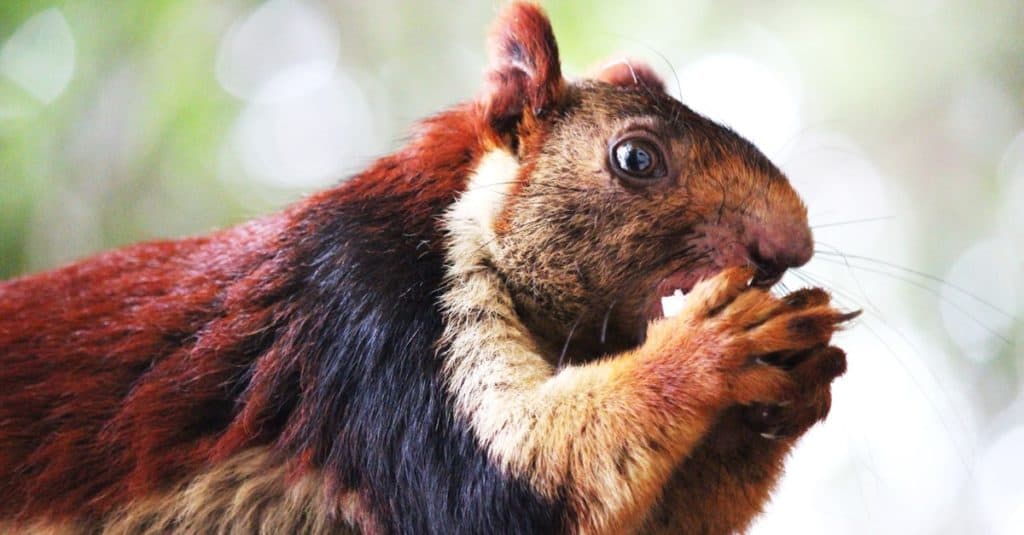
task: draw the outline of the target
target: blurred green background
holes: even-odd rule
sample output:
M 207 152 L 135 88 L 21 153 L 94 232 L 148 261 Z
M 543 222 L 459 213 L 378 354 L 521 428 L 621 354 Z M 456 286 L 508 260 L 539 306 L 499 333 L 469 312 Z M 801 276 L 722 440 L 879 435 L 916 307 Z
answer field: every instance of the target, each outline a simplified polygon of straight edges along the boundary
M 804 439 L 766 516 L 754 528 L 754 533 L 1019 533 L 1024 523 L 1024 321 L 1024 2 L 934 0 L 841 2 L 666 1 L 547 1 L 567 75 L 579 76 L 595 65 L 623 54 L 649 62 L 686 103 L 747 135 L 783 168 L 808 202 L 820 253 L 811 264 L 785 281 L 788 286 L 827 285 L 843 306 L 864 308 L 867 314 L 839 340 L 850 353 L 850 371 L 836 386 L 833 416 Z M 416 119 L 476 95 L 485 58 L 483 39 L 500 2 L 133 0 L 51 1 L 0 1 L 0 279 L 49 268 L 104 249 L 143 240 L 201 233 L 280 208 L 310 192 L 334 183 L 398 146 Z

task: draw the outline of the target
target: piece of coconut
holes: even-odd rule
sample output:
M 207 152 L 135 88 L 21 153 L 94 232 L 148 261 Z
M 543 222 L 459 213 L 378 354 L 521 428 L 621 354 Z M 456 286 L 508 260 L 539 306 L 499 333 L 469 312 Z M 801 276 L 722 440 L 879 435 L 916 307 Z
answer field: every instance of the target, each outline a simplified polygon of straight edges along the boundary
M 666 296 L 661 298 L 661 303 L 664 315 L 664 317 L 672 317 L 681 313 L 686 303 L 686 295 L 680 289 L 676 289 L 672 295 Z

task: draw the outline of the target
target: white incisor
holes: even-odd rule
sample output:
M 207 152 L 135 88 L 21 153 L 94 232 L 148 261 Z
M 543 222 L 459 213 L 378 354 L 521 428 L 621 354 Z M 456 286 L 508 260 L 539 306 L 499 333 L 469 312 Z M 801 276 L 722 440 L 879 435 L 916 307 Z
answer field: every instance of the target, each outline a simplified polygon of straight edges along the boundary
M 664 317 L 672 317 L 681 313 L 686 303 L 686 294 L 677 288 L 672 295 L 666 296 L 661 298 L 661 303 L 663 311 Z

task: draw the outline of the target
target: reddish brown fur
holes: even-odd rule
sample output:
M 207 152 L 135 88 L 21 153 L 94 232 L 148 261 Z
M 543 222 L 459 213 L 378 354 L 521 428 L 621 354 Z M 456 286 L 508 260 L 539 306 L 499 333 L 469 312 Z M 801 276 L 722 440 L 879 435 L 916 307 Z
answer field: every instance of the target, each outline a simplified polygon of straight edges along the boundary
M 137 496 L 156 491 L 208 464 L 275 437 L 266 419 L 273 413 L 280 381 L 299 366 L 294 352 L 284 353 L 302 322 L 290 322 L 282 332 L 275 332 L 290 316 L 304 312 L 290 308 L 288 297 L 298 276 L 297 249 L 284 246 L 302 242 L 331 220 L 333 207 L 406 190 L 412 195 L 408 210 L 410 223 L 431 223 L 430 207 L 450 202 L 461 188 L 468 169 L 493 136 L 481 108 L 471 104 L 425 122 L 411 145 L 336 189 L 313 196 L 285 212 L 202 238 L 145 244 L 108 253 L 50 272 L 0 284 L 0 342 L 5 361 L 0 368 L 0 423 L 0 517 L 100 515 Z M 264 331 L 272 344 L 264 348 L 251 335 Z M 255 361 L 254 372 L 248 382 L 238 374 Z M 428 179 L 407 180 L 399 177 L 420 177 L 422 168 L 432 170 Z M 209 434 L 229 420 L 230 424 L 223 433 Z M 318 417 L 300 410 L 299 421 Z M 236 398 L 242 410 L 232 418 Z
M 508 119 L 525 111 L 538 116 L 558 101 L 565 86 L 561 73 L 557 45 L 548 18 L 538 6 L 524 4 L 515 4 L 503 12 L 496 23 L 491 35 L 492 67 L 488 76 L 490 97 L 487 101 L 488 113 L 495 120 Z
M 654 92 L 665 92 L 664 82 L 652 67 L 641 61 L 627 58 L 610 62 L 604 65 L 595 72 L 593 78 L 610 84 L 624 87 L 635 86 L 642 86 Z

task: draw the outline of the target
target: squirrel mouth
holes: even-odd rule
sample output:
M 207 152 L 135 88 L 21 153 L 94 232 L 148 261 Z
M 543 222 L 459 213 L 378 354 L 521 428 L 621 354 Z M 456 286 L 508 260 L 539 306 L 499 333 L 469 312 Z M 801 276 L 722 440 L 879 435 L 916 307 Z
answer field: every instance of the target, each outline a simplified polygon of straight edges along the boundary
M 689 294 L 695 285 L 701 281 L 714 277 L 721 270 L 702 270 L 698 271 L 678 271 L 667 276 L 658 283 L 646 308 L 646 319 L 650 321 L 678 315 L 684 310 Z M 773 287 L 782 278 L 781 274 L 771 274 L 767 277 L 758 272 L 749 280 L 748 285 L 767 289 Z
M 686 271 L 681 271 L 670 274 L 660 281 L 655 289 L 653 297 L 647 307 L 647 320 L 650 321 L 666 317 L 672 317 L 681 313 L 685 306 L 688 295 L 692 289 L 700 280 L 710 277 L 714 273 L 709 273 Z

